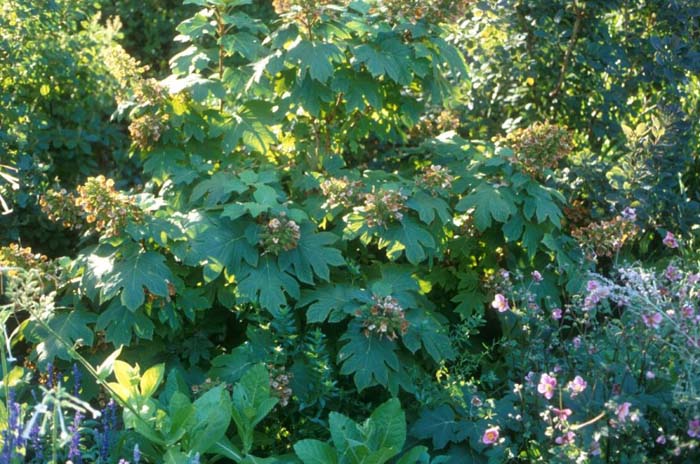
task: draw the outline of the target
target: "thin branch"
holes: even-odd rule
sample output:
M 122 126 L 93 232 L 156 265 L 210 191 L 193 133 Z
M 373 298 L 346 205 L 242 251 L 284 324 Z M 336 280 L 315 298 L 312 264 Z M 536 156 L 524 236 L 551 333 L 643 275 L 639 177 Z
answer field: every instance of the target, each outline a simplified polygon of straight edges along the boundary
M 564 83 L 564 81 L 572 55 L 573 49 L 577 41 L 581 26 L 583 17 L 585 16 L 584 9 L 579 7 L 575 1 L 573 6 L 575 15 L 575 19 L 571 36 L 568 43 L 560 70 L 560 73 L 558 81 L 554 89 L 549 93 L 549 97 L 553 98 L 557 96 L 561 90 Z

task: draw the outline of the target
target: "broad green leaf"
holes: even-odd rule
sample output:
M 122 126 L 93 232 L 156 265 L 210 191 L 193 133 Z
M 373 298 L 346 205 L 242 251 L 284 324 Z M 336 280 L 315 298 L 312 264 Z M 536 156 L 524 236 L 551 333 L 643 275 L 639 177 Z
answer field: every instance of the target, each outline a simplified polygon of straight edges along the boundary
M 433 445 L 436 449 L 442 449 L 450 442 L 459 442 L 465 439 L 468 435 L 469 431 L 466 423 L 458 421 L 453 410 L 447 405 L 443 405 L 435 409 L 425 409 L 413 427 L 411 433 L 418 438 L 423 439 L 432 439 Z
M 338 354 L 338 361 L 342 363 L 341 374 L 346 375 L 352 374 L 358 391 L 377 384 L 387 386 L 389 382 L 389 377 L 399 371 L 399 362 L 396 353 L 396 344 L 385 337 L 380 338 L 374 334 L 365 336 L 359 324 L 355 322 L 348 327 L 348 331 L 341 337 L 341 341 L 345 342 Z
M 429 195 L 423 192 L 417 192 L 409 198 L 406 204 L 408 207 L 418 212 L 420 220 L 426 224 L 432 223 L 437 215 L 442 223 L 446 223 L 449 222 L 452 216 L 449 206 L 446 201 L 439 197 Z
M 304 464 L 335 464 L 338 462 L 335 450 L 329 445 L 327 443 L 312 439 L 298 441 L 294 446 L 294 451 Z
M 339 62 L 345 59 L 344 55 L 336 45 L 329 43 L 319 43 L 302 40 L 289 50 L 288 54 L 288 58 L 292 61 L 299 64 L 302 80 L 308 67 L 311 78 L 324 83 L 333 75 L 333 62 Z
M 134 335 L 143 340 L 150 340 L 152 339 L 155 326 L 149 317 L 145 314 L 141 308 L 132 311 L 127 308 L 117 299 L 113 299 L 110 303 L 105 311 L 100 314 L 97 318 L 95 326 L 95 331 L 104 331 L 106 341 L 116 346 L 123 345 L 129 347 Z
M 428 451 L 427 447 L 423 446 L 418 446 L 413 448 L 401 456 L 401 458 L 395 464 L 415 464 L 418 462 L 427 462 L 428 455 L 427 451 Z
M 226 134 L 223 139 L 222 146 L 224 152 L 229 153 L 237 149 L 241 142 L 250 150 L 263 154 L 267 153 L 271 145 L 276 142 L 276 138 L 271 128 L 274 123 L 273 117 L 270 105 L 265 102 L 259 101 L 250 101 L 239 108 L 233 116 L 233 119 L 227 127 Z
M 195 186 L 190 197 L 190 203 L 194 203 L 200 199 L 206 196 L 204 205 L 208 207 L 221 203 L 225 203 L 233 192 L 240 193 L 244 192 L 249 188 L 237 176 L 230 172 L 223 171 L 213 174 L 210 178 L 203 181 Z
M 119 345 L 118 349 L 113 352 L 97 367 L 96 371 L 97 375 L 100 380 L 104 380 L 112 374 L 114 366 L 113 365 L 115 361 L 120 355 L 123 347 Z
M 247 268 L 258 264 L 259 251 L 255 248 L 257 227 L 254 222 L 247 220 L 232 221 L 224 219 L 219 220 L 209 219 L 199 224 L 191 244 L 192 256 L 195 262 L 201 262 L 204 266 L 204 278 L 206 282 L 212 281 L 226 268 L 230 274 L 239 274 Z
M 290 275 L 279 268 L 277 260 L 266 255 L 259 261 L 257 268 L 250 267 L 237 276 L 238 282 L 238 290 L 243 301 L 259 301 L 261 306 L 274 314 L 282 307 L 287 305 L 286 293 L 297 300 L 300 296 L 300 288 L 298 282 Z
M 133 312 L 145 302 L 145 289 L 156 296 L 168 297 L 168 283 L 174 280 L 171 270 L 165 263 L 165 257 L 159 253 L 151 251 L 145 251 L 136 246 L 131 246 L 122 258 L 114 263 L 113 269 L 106 273 L 102 291 L 103 297 L 108 300 L 121 290 L 121 303 Z
M 329 423 L 331 438 L 334 446 L 339 454 L 338 461 L 341 463 L 360 463 L 365 456 L 369 453 L 369 449 L 364 442 L 366 438 L 361 432 L 358 424 L 343 414 L 331 412 L 329 416 Z
M 506 223 L 511 214 L 515 212 L 514 202 L 511 194 L 503 188 L 498 188 L 486 183 L 482 183 L 472 192 L 460 200 L 456 206 L 457 211 L 466 211 L 473 208 L 474 224 L 482 232 L 491 225 L 492 219 L 502 223 Z
M 303 291 L 301 299 L 297 302 L 297 307 L 301 308 L 308 306 L 306 315 L 308 323 L 316 323 L 325 321 L 331 315 L 331 320 L 340 320 L 351 314 L 362 304 L 361 302 L 367 300 L 367 295 L 361 290 L 349 285 L 337 284 L 329 284 L 312 289 Z M 341 313 L 337 315 L 332 314 L 337 312 Z
M 413 264 L 418 264 L 425 260 L 428 256 L 425 250 L 434 250 L 436 245 L 435 241 L 431 233 L 422 226 L 406 215 L 398 225 L 392 225 L 386 230 L 380 232 L 380 239 L 378 245 L 380 249 L 386 248 L 387 252 L 387 257 L 391 260 L 397 260 L 404 252 L 408 261 Z
M 193 405 L 195 410 L 195 420 L 196 424 L 191 433 L 191 448 L 192 452 L 205 453 L 210 451 L 225 435 L 231 420 L 232 412 L 232 402 L 228 392 L 222 384 L 210 390 L 195 401 Z
M 326 232 L 316 233 L 313 223 L 305 222 L 300 229 L 300 238 L 295 249 L 282 253 L 279 258 L 280 268 L 285 271 L 293 266 L 295 276 L 302 282 L 310 284 L 314 283 L 313 274 L 326 281 L 330 280 L 330 266 L 341 266 L 346 263 L 339 250 L 330 246 L 337 241 L 338 237 L 333 234 Z
M 437 363 L 447 360 L 454 359 L 455 353 L 452 347 L 446 328 L 442 326 L 434 316 L 426 311 L 420 310 L 412 310 L 407 313 L 406 319 L 410 322 L 408 332 L 402 339 L 407 348 L 414 352 L 422 345 L 434 361 Z
M 394 454 L 398 453 L 403 447 L 406 437 L 406 418 L 398 399 L 392 398 L 375 409 L 369 418 L 370 430 L 367 443 L 372 450 L 379 450 L 383 448 L 389 448 L 394 450 Z
M 139 385 L 140 386 L 141 396 L 149 398 L 153 395 L 163 380 L 165 368 L 165 364 L 159 364 L 152 367 L 145 371 L 141 377 Z
M 39 342 L 36 348 L 39 360 L 42 364 L 53 359 L 57 356 L 66 360 L 72 359 L 69 350 L 76 345 L 92 346 L 94 339 L 94 334 L 88 325 L 95 323 L 96 315 L 80 309 L 74 309 L 64 312 L 58 312 L 45 321 L 55 334 L 48 332 L 40 323 L 32 322 L 29 333 L 32 340 Z

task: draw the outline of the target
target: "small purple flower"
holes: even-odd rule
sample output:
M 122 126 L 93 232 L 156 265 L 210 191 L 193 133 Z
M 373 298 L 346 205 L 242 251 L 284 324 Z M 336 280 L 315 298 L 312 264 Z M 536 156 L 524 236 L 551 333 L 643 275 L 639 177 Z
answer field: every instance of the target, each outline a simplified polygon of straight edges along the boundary
M 674 249 L 679 247 L 679 244 L 673 233 L 669 231 L 667 231 L 666 235 L 662 241 L 663 244 L 668 247 Z
M 655 441 L 657 444 L 662 445 L 666 444 L 667 440 L 665 436 L 665 435 L 662 434 L 658 436 Z
M 82 375 L 76 363 L 74 363 L 72 368 L 73 372 L 72 371 L 73 377 L 73 395 L 77 397 L 79 394 L 81 386 Z
M 568 382 L 567 387 L 569 391 L 572 398 L 583 392 L 587 388 L 587 383 L 582 377 L 577 375 L 572 381 Z
M 492 308 L 496 309 L 500 312 L 505 312 L 510 309 L 508 301 L 506 297 L 499 293 L 494 296 L 494 299 L 491 304 Z
M 622 217 L 626 220 L 632 222 L 634 222 L 637 218 L 635 209 L 630 207 L 626 207 L 622 212 Z
M 531 273 L 531 275 L 532 279 L 536 282 L 540 282 L 544 279 L 543 278 L 540 272 L 536 270 Z
M 581 337 L 579 336 L 577 336 L 572 339 L 572 342 L 575 349 L 579 349 L 581 347 L 582 341 Z
M 662 321 L 662 317 L 660 313 L 655 313 L 650 315 L 644 313 L 642 316 L 643 321 L 646 326 L 650 328 L 657 329 L 659 328 Z
M 141 454 L 138 444 L 137 443 L 134 447 L 133 452 L 133 456 L 134 464 L 140 464 Z
M 548 400 L 552 398 L 557 384 L 556 378 L 546 373 L 543 373 L 540 379 L 538 386 L 538 392 L 544 396 Z
M 69 446 L 68 459 L 71 460 L 75 464 L 82 464 L 82 454 L 80 450 L 80 442 L 81 438 L 80 431 L 80 423 L 82 419 L 82 415 L 79 411 L 75 413 L 74 420 L 73 424 L 69 428 L 71 435 L 70 448 Z
M 647 370 L 645 374 L 646 379 L 651 380 L 655 378 L 656 376 L 654 372 L 650 370 Z
M 560 308 L 556 308 L 552 310 L 552 318 L 555 320 L 560 320 L 562 317 L 562 309 Z
M 689 421 L 688 426 L 688 432 L 687 430 L 688 435 L 692 438 L 700 438 L 700 418 L 696 417 L 693 420 Z
M 575 433 L 571 431 L 570 431 L 565 434 L 556 438 L 555 441 L 558 445 L 563 445 L 568 444 L 573 442 L 575 438 Z
M 673 282 L 680 280 L 682 276 L 678 268 L 672 265 L 669 265 L 666 269 L 664 273 L 664 277 Z

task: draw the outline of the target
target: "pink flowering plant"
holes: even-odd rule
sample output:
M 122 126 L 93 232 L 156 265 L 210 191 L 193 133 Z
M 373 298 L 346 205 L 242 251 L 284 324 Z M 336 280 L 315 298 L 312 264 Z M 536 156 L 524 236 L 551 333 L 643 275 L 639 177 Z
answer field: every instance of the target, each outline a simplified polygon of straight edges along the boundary
M 557 301 L 538 294 L 540 281 L 529 273 L 496 271 L 487 282 L 494 293 L 486 316 L 499 318 L 502 333 L 491 341 L 488 351 L 472 361 L 472 371 L 462 371 L 468 387 L 456 388 L 456 379 L 442 381 L 451 393 L 450 406 L 433 410 L 433 414 L 456 422 L 455 437 L 466 436 L 472 447 L 495 459 L 531 459 L 545 455 L 544 462 L 659 462 L 685 456 L 695 456 L 700 430 L 697 389 L 700 384 L 698 357 L 700 353 L 693 343 L 698 334 L 697 300 L 700 295 L 700 276 L 678 261 L 657 271 L 628 267 L 615 269 L 612 278 L 590 273 L 581 283 L 582 289 L 564 301 Z M 415 430 L 417 436 L 424 437 L 423 424 L 430 417 L 423 415 Z M 473 397 L 481 398 L 478 409 L 474 406 Z

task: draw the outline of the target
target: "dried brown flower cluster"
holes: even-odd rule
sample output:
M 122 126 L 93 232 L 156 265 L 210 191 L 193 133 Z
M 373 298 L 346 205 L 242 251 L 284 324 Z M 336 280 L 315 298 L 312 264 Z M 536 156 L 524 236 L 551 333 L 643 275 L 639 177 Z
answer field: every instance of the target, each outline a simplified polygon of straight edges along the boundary
M 61 223 L 64 228 L 79 228 L 84 220 L 80 210 L 76 205 L 74 197 L 65 189 L 61 188 L 60 190 L 49 190 L 39 198 L 39 203 L 40 207 L 50 220 L 54 222 Z
M 505 137 L 497 139 L 497 142 L 511 147 L 515 153 L 515 160 L 522 168 L 526 172 L 535 178 L 541 179 L 545 177 L 544 170 L 556 168 L 561 160 L 568 156 L 573 147 L 571 133 L 565 128 L 545 122 L 546 123 L 536 123 L 524 129 L 516 129 Z
M 314 24 L 318 21 L 324 11 L 324 7 L 330 4 L 338 4 L 342 5 L 348 3 L 347 1 L 317 0 L 273 0 L 272 4 L 274 9 L 277 14 L 299 24 L 309 31 Z
M 297 223 L 290 219 L 289 220 L 283 212 L 278 216 L 269 220 L 261 233 L 260 245 L 264 252 L 277 255 L 284 251 L 290 251 L 297 247 L 298 242 L 300 238 L 300 229 Z
M 108 237 L 119 235 L 128 222 L 141 220 L 143 213 L 129 197 L 115 189 L 113 180 L 100 176 L 88 178 L 85 183 L 77 188 L 77 194 L 69 194 L 65 190 L 55 191 L 50 190 L 40 198 L 39 202 L 42 209 L 51 220 L 62 223 L 66 227 L 80 228 L 83 220 L 96 231 Z
M 7 267 L 16 267 L 26 269 L 42 268 L 50 264 L 50 260 L 43 254 L 33 253 L 31 247 L 22 247 L 17 244 L 13 243 L 0 248 L 0 266 Z
M 456 130 L 460 125 L 459 115 L 456 111 L 448 109 L 443 109 L 438 113 L 432 111 L 423 115 L 417 124 L 411 128 L 409 134 L 412 139 L 421 139 L 433 137 L 450 130 Z
M 407 197 L 399 191 L 395 190 L 381 190 L 377 193 L 373 187 L 371 194 L 367 192 L 364 196 L 364 205 L 355 209 L 364 213 L 365 221 L 369 227 L 386 227 L 387 224 L 394 221 L 400 221 L 403 217 L 403 211 L 406 207 L 405 204 Z
M 361 190 L 364 184 L 360 181 L 351 181 L 345 176 L 341 178 L 331 178 L 326 180 L 321 183 L 320 187 L 323 194 L 327 199 L 323 207 L 331 209 L 338 206 L 342 206 L 348 208 L 355 204 L 357 200 L 361 195 Z
M 417 185 L 431 191 L 434 194 L 442 193 L 449 190 L 452 186 L 454 179 L 449 169 L 440 165 L 430 165 L 423 169 L 423 173 L 417 180 Z
M 411 22 L 415 22 L 424 19 L 428 19 L 432 22 L 454 21 L 463 18 L 468 8 L 475 1 L 471 0 L 385 0 L 377 2 L 377 8 L 384 10 L 388 16 L 390 20 L 396 22 L 400 20 L 407 20 Z
M 391 296 L 383 297 L 374 296 L 372 305 L 361 308 L 356 311 L 355 315 L 363 319 L 363 329 L 365 336 L 369 337 L 372 333 L 376 333 L 380 338 L 385 336 L 390 340 L 395 340 L 399 335 L 406 335 L 410 323 L 405 318 L 405 312 L 397 300 Z
M 133 118 L 129 126 L 129 132 L 133 141 L 141 148 L 144 149 L 153 146 L 159 140 L 161 135 L 167 128 L 167 117 L 151 113 L 147 113 L 140 116 Z
M 278 367 L 272 366 L 268 366 L 270 373 L 270 386 L 273 394 L 279 398 L 279 404 L 283 407 L 288 405 L 293 392 L 289 385 L 292 375 L 291 373 L 287 373 L 284 366 Z
M 638 226 L 634 223 L 632 219 L 620 215 L 610 220 L 592 223 L 585 227 L 574 229 L 571 234 L 581 245 L 585 251 L 588 259 L 593 260 L 601 256 L 612 257 L 629 240 L 635 237 L 639 231 Z

